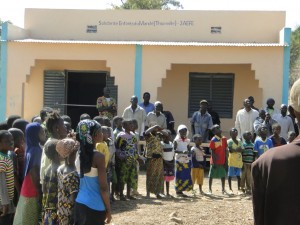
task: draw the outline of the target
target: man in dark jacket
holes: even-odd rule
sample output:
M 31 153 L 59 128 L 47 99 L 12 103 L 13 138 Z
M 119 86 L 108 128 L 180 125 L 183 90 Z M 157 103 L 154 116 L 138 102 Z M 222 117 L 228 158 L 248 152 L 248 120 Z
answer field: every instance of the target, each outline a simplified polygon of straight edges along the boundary
M 286 224 L 293 225 L 300 224 L 300 181 L 299 177 L 300 165 L 300 135 L 294 141 L 287 145 L 282 146 L 270 149 L 252 164 L 252 174 L 253 182 L 252 186 L 253 196 L 254 223 L 257 225 L 279 225 Z M 289 112 L 293 115 L 300 121 L 300 79 L 294 83 L 294 84 L 290 92 L 290 101 Z

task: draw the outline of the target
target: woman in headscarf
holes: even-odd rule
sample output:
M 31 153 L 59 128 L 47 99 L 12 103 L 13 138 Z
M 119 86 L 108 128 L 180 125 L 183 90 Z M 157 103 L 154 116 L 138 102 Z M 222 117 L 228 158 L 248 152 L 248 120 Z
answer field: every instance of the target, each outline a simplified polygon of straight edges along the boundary
M 40 124 L 35 122 L 27 125 L 25 134 L 26 136 L 26 145 L 24 167 L 24 179 L 23 184 L 21 189 L 20 198 L 17 207 L 14 220 L 14 225 L 37 225 L 41 216 L 41 204 L 42 194 L 40 182 L 40 170 L 42 150 L 40 146 L 40 142 L 45 142 L 45 134 L 43 129 Z
M 175 160 L 176 165 L 175 170 L 175 185 L 176 193 L 178 197 L 188 197 L 182 192 L 185 191 L 189 191 L 193 188 L 191 176 L 191 164 L 190 145 L 190 140 L 188 137 L 188 130 L 186 126 L 184 125 L 179 125 L 177 131 L 177 135 L 174 140 Z
M 109 194 L 106 175 L 105 158 L 103 154 L 95 150 L 95 145 L 102 141 L 102 135 L 101 126 L 97 121 L 86 119 L 79 122 L 76 132 L 76 138 L 80 143 L 79 156 L 76 160 L 75 165 L 80 174 L 80 185 L 78 194 L 75 203 L 75 225 L 103 225 L 106 223 L 110 223 L 111 217 Z

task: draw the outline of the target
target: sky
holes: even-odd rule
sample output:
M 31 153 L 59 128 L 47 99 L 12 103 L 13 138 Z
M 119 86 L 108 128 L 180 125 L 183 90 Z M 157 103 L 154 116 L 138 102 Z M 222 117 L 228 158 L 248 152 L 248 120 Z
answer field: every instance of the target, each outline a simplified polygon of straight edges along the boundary
M 299 7 L 299 0 L 228 0 L 180 0 L 185 10 L 241 10 L 278 11 L 286 11 L 286 27 L 292 28 L 293 30 L 300 25 L 300 13 L 296 11 Z M 78 9 L 110 9 L 112 4 L 121 5 L 121 0 L 10 0 L 6 0 L 5 3 L 1 3 L 0 10 L 0 18 L 3 22 L 8 20 L 20 27 L 24 27 L 24 14 L 25 8 L 45 8 Z

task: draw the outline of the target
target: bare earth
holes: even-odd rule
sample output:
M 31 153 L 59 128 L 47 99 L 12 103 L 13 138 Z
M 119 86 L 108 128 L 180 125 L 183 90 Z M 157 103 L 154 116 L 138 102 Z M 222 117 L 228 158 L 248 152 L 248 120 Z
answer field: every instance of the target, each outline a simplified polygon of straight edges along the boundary
M 154 225 L 161 224 L 168 225 L 185 224 L 190 225 L 194 224 L 203 225 L 249 225 L 254 223 L 253 219 L 252 200 L 250 195 L 237 195 L 237 185 L 236 180 L 233 180 L 232 185 L 235 195 L 223 195 L 221 191 L 221 184 L 220 179 L 215 179 L 212 186 L 213 192 L 213 196 L 205 195 L 199 195 L 198 186 L 193 188 L 197 191 L 185 193 L 190 197 L 186 198 L 182 198 L 166 199 L 160 200 L 155 197 L 155 195 L 151 195 L 151 199 L 146 199 L 146 177 L 144 171 L 140 171 L 138 191 L 142 195 L 136 200 L 130 200 L 124 202 L 118 200 L 112 203 L 112 216 L 113 218 L 111 224 L 118 225 L 132 224 L 143 225 Z M 208 192 L 208 179 L 206 174 L 203 187 L 203 192 Z M 175 197 L 174 183 L 171 181 L 170 188 L 170 193 Z M 226 190 L 228 190 L 228 184 L 226 179 Z

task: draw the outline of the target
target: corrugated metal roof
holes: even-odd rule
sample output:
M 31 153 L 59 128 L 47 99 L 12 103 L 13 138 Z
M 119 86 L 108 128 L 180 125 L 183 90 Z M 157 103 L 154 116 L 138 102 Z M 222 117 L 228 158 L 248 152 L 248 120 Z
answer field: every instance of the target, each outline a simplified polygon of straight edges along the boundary
M 80 44 L 113 45 L 136 45 L 161 46 L 206 46 L 210 47 L 212 46 L 233 47 L 281 47 L 288 46 L 288 44 L 270 43 L 228 43 L 206 42 L 174 42 L 152 41 L 92 41 L 70 40 L 51 40 L 31 39 L 25 39 L 21 40 L 10 40 L 10 42 L 27 43 L 35 43 L 58 44 Z

